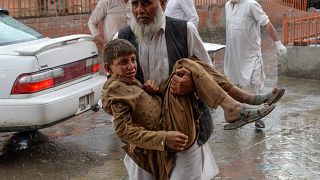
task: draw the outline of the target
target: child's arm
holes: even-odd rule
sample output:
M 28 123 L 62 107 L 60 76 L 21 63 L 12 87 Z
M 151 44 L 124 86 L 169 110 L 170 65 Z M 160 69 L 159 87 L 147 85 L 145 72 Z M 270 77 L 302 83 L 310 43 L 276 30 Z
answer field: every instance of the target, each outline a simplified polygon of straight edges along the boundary
M 148 149 L 164 151 L 165 147 L 166 146 L 173 150 L 180 151 L 184 150 L 184 146 L 188 143 L 188 137 L 180 132 L 176 131 L 153 131 L 147 130 L 143 127 L 134 126 L 136 125 L 132 121 L 132 117 L 130 114 L 130 107 L 121 102 L 117 102 L 112 104 L 112 108 L 114 116 L 114 124 L 116 132 L 119 138 L 127 142 L 135 145 L 143 149 Z
M 106 99 L 101 99 L 101 106 L 103 110 L 107 113 L 111 115 L 113 115 L 112 112 L 112 110 L 110 104 L 109 104 L 104 100 Z
M 147 130 L 143 127 L 139 127 L 137 126 L 133 123 L 131 113 L 130 107 L 129 105 L 122 102 L 116 102 L 111 105 L 114 117 L 114 122 L 115 130 L 120 139 L 144 149 L 150 149 L 164 151 L 166 135 L 166 131 L 153 131 Z

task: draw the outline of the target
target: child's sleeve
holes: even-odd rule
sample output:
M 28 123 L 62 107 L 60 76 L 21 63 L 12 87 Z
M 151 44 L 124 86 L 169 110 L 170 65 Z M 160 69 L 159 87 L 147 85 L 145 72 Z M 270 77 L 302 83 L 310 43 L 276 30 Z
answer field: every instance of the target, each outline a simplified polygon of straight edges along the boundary
M 140 96 L 142 92 L 138 92 L 132 93 L 131 91 L 129 96 L 127 92 L 128 88 L 120 86 L 122 85 L 120 84 L 115 85 L 107 90 L 105 94 L 108 98 L 108 104 L 110 104 L 113 113 L 115 130 L 119 138 L 127 142 L 135 145 L 143 149 L 148 149 L 164 151 L 165 140 L 166 136 L 166 131 L 154 131 L 146 130 L 145 128 L 136 126 L 133 122 L 131 113 L 135 110 L 136 103 Z

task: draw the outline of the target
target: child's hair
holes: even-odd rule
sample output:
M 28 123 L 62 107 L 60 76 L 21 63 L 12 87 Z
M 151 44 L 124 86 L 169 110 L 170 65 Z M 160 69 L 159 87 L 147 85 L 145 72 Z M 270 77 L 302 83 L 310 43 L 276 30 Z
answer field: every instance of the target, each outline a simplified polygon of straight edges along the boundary
M 110 64 L 114 60 L 119 57 L 134 54 L 138 53 L 137 52 L 136 48 L 128 41 L 123 39 L 115 39 L 113 40 L 112 40 L 105 45 L 103 51 L 103 59 L 104 63 Z

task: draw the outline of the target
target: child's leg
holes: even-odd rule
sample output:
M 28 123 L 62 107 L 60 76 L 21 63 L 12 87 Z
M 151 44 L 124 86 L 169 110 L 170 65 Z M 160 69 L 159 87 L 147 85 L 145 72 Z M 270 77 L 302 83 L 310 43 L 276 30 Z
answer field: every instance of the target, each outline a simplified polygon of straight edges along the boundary
M 254 105 L 259 105 L 265 103 L 269 104 L 270 105 L 279 101 L 282 97 L 284 95 L 285 89 L 276 87 L 270 92 L 263 94 L 257 94 L 257 92 L 253 93 L 248 91 L 246 91 L 232 84 L 230 80 L 229 80 L 224 76 L 220 73 L 210 66 L 196 59 L 191 59 L 197 62 L 206 70 L 222 89 L 228 93 L 232 98 L 242 103 L 244 103 Z
M 217 82 L 221 83 L 225 88 L 234 86 L 225 78 L 217 72 L 212 68 L 205 64 L 197 61 L 193 61 L 188 59 L 182 59 L 177 61 L 174 68 L 175 69 L 183 67 L 187 69 L 191 72 L 193 82 L 195 90 L 202 101 L 211 107 L 215 108 L 220 105 L 224 111 L 225 120 L 230 123 L 230 122 L 234 122 L 242 119 L 244 121 L 247 123 L 255 121 L 270 113 L 274 107 L 269 107 L 268 105 L 262 106 L 244 106 L 239 102 L 234 99 L 225 92 L 220 86 Z

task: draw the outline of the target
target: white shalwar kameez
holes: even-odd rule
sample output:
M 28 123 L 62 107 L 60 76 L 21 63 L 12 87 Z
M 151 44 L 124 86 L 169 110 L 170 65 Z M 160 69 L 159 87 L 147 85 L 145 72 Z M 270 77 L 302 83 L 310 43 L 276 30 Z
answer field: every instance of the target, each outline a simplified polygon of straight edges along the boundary
M 172 172 L 170 180 L 208 180 L 219 173 L 217 165 L 210 147 L 207 142 L 200 146 L 196 143 L 187 150 L 177 153 L 176 165 Z M 140 64 L 142 68 L 145 80 L 152 79 L 161 82 L 169 77 L 169 67 L 168 56 L 165 37 L 165 22 L 159 31 L 154 35 L 150 41 L 144 41 L 139 43 L 139 56 Z M 204 47 L 201 39 L 195 26 L 190 22 L 187 23 L 188 47 L 188 52 L 189 56 L 194 55 L 208 64 L 212 65 L 210 58 Z M 129 177 L 130 180 L 153 180 L 150 176 L 151 174 L 139 167 L 137 165 L 130 157 L 126 155 L 124 163 L 128 171 Z M 117 39 L 117 33 L 115 37 Z
M 264 77 L 263 64 L 261 50 L 261 35 L 260 26 L 265 26 L 269 21 L 268 17 L 258 3 L 254 0 L 240 0 L 233 5 L 230 0 L 225 4 L 226 18 L 226 46 L 224 60 L 224 71 L 228 78 L 236 85 L 247 90 L 258 92 L 262 90 L 264 86 Z
M 103 28 L 104 32 L 103 32 L 105 43 L 110 41 L 120 29 L 127 26 L 129 21 L 132 17 L 131 6 L 131 1 L 128 1 L 126 4 L 124 0 L 99 0 L 98 3 L 89 18 L 88 25 L 90 31 L 93 36 L 96 36 L 100 34 L 99 28 L 98 25 L 101 20 L 103 21 Z
M 175 18 L 181 19 L 192 22 L 197 28 L 199 24 L 199 18 L 196 10 L 195 5 L 193 0 L 169 0 L 166 5 L 165 14 L 167 16 Z

